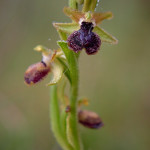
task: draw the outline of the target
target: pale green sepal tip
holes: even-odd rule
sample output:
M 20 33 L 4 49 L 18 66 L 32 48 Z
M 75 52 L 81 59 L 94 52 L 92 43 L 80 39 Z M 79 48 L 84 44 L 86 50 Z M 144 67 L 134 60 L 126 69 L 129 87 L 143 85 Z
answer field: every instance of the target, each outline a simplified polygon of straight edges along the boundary
M 117 44 L 118 42 L 118 41 L 115 37 L 108 33 L 103 29 L 97 26 L 96 26 L 93 31 L 93 32 L 97 33 L 100 37 L 100 40 L 101 38 L 102 42 L 106 42 L 112 44 Z

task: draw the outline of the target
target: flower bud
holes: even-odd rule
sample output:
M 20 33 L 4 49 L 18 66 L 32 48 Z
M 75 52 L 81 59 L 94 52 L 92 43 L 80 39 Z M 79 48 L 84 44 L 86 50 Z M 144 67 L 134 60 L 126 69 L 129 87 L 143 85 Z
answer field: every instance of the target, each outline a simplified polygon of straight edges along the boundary
M 50 71 L 50 66 L 45 64 L 43 61 L 41 62 L 39 62 L 35 64 L 33 64 L 30 66 L 28 68 L 25 73 L 24 77 L 25 83 L 27 83 L 29 85 L 35 84 L 43 79 Z
M 86 127 L 90 128 L 95 129 L 99 128 L 103 126 L 103 123 L 100 117 L 94 112 L 84 110 L 80 110 L 78 113 L 78 115 L 79 123 L 80 123 Z

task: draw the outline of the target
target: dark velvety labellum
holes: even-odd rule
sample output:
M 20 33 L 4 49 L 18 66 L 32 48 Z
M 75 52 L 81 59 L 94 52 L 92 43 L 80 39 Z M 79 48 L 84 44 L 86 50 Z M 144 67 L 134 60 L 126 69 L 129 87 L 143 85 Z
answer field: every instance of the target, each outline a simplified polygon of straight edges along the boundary
M 82 42 L 80 37 L 81 35 L 82 34 L 78 31 L 73 32 L 70 36 L 69 36 L 67 41 L 68 41 L 69 48 L 75 51 L 76 52 L 81 51 L 83 48 L 83 42 Z
M 101 41 L 98 35 L 93 32 L 92 31 L 89 38 L 88 36 L 86 41 L 85 39 L 85 43 L 84 46 L 87 54 L 91 55 L 92 54 L 96 54 L 94 53 L 98 52 L 99 49 L 101 44 Z
M 91 22 L 87 22 L 83 21 L 81 24 L 81 25 L 80 29 L 86 32 L 91 32 L 93 29 L 93 23 Z
M 28 67 L 28 68 L 25 73 L 24 78 L 25 82 L 30 85 L 34 84 L 40 81 L 49 73 L 50 69 L 50 67 L 46 65 L 46 64 L 42 62 L 38 62 L 38 63 L 32 65 Z
M 81 51 L 84 47 L 85 49 L 87 54 L 90 55 L 95 54 L 100 48 L 101 42 L 100 38 L 96 33 L 92 32 L 93 28 L 93 23 L 91 22 L 83 22 L 82 21 L 81 26 L 79 30 L 74 32 L 69 36 L 67 42 L 68 40 L 68 44 L 69 48 L 76 52 Z
M 103 123 L 100 117 L 94 112 L 84 110 L 80 110 L 82 111 L 79 111 L 78 115 L 79 123 L 80 123 L 86 127 L 90 128 L 95 129 L 99 128 L 103 126 Z

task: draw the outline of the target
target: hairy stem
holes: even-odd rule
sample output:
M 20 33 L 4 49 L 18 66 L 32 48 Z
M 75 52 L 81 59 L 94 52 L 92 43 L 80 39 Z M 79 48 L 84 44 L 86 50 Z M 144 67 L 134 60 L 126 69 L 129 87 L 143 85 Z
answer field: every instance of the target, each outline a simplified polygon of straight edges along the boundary
M 70 54 L 70 63 L 69 61 L 70 68 L 70 72 L 72 80 L 71 90 L 71 94 L 70 98 L 71 102 L 70 101 L 71 110 L 70 115 L 71 113 L 70 118 L 70 126 L 72 130 L 73 140 L 75 143 L 76 149 L 79 150 L 81 149 L 79 135 L 78 128 L 78 124 L 77 109 L 77 105 L 78 89 L 78 64 L 77 59 L 74 53 L 74 52 L 71 51 Z

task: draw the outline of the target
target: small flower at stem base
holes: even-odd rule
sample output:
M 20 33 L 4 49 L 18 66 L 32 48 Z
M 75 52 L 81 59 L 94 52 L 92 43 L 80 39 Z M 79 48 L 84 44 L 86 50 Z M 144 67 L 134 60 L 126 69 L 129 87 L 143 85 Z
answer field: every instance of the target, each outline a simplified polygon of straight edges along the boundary
M 94 112 L 84 110 L 80 110 L 78 113 L 78 115 L 79 123 L 80 123 L 86 127 L 89 128 L 96 129 L 102 127 L 104 125 L 100 117 Z

